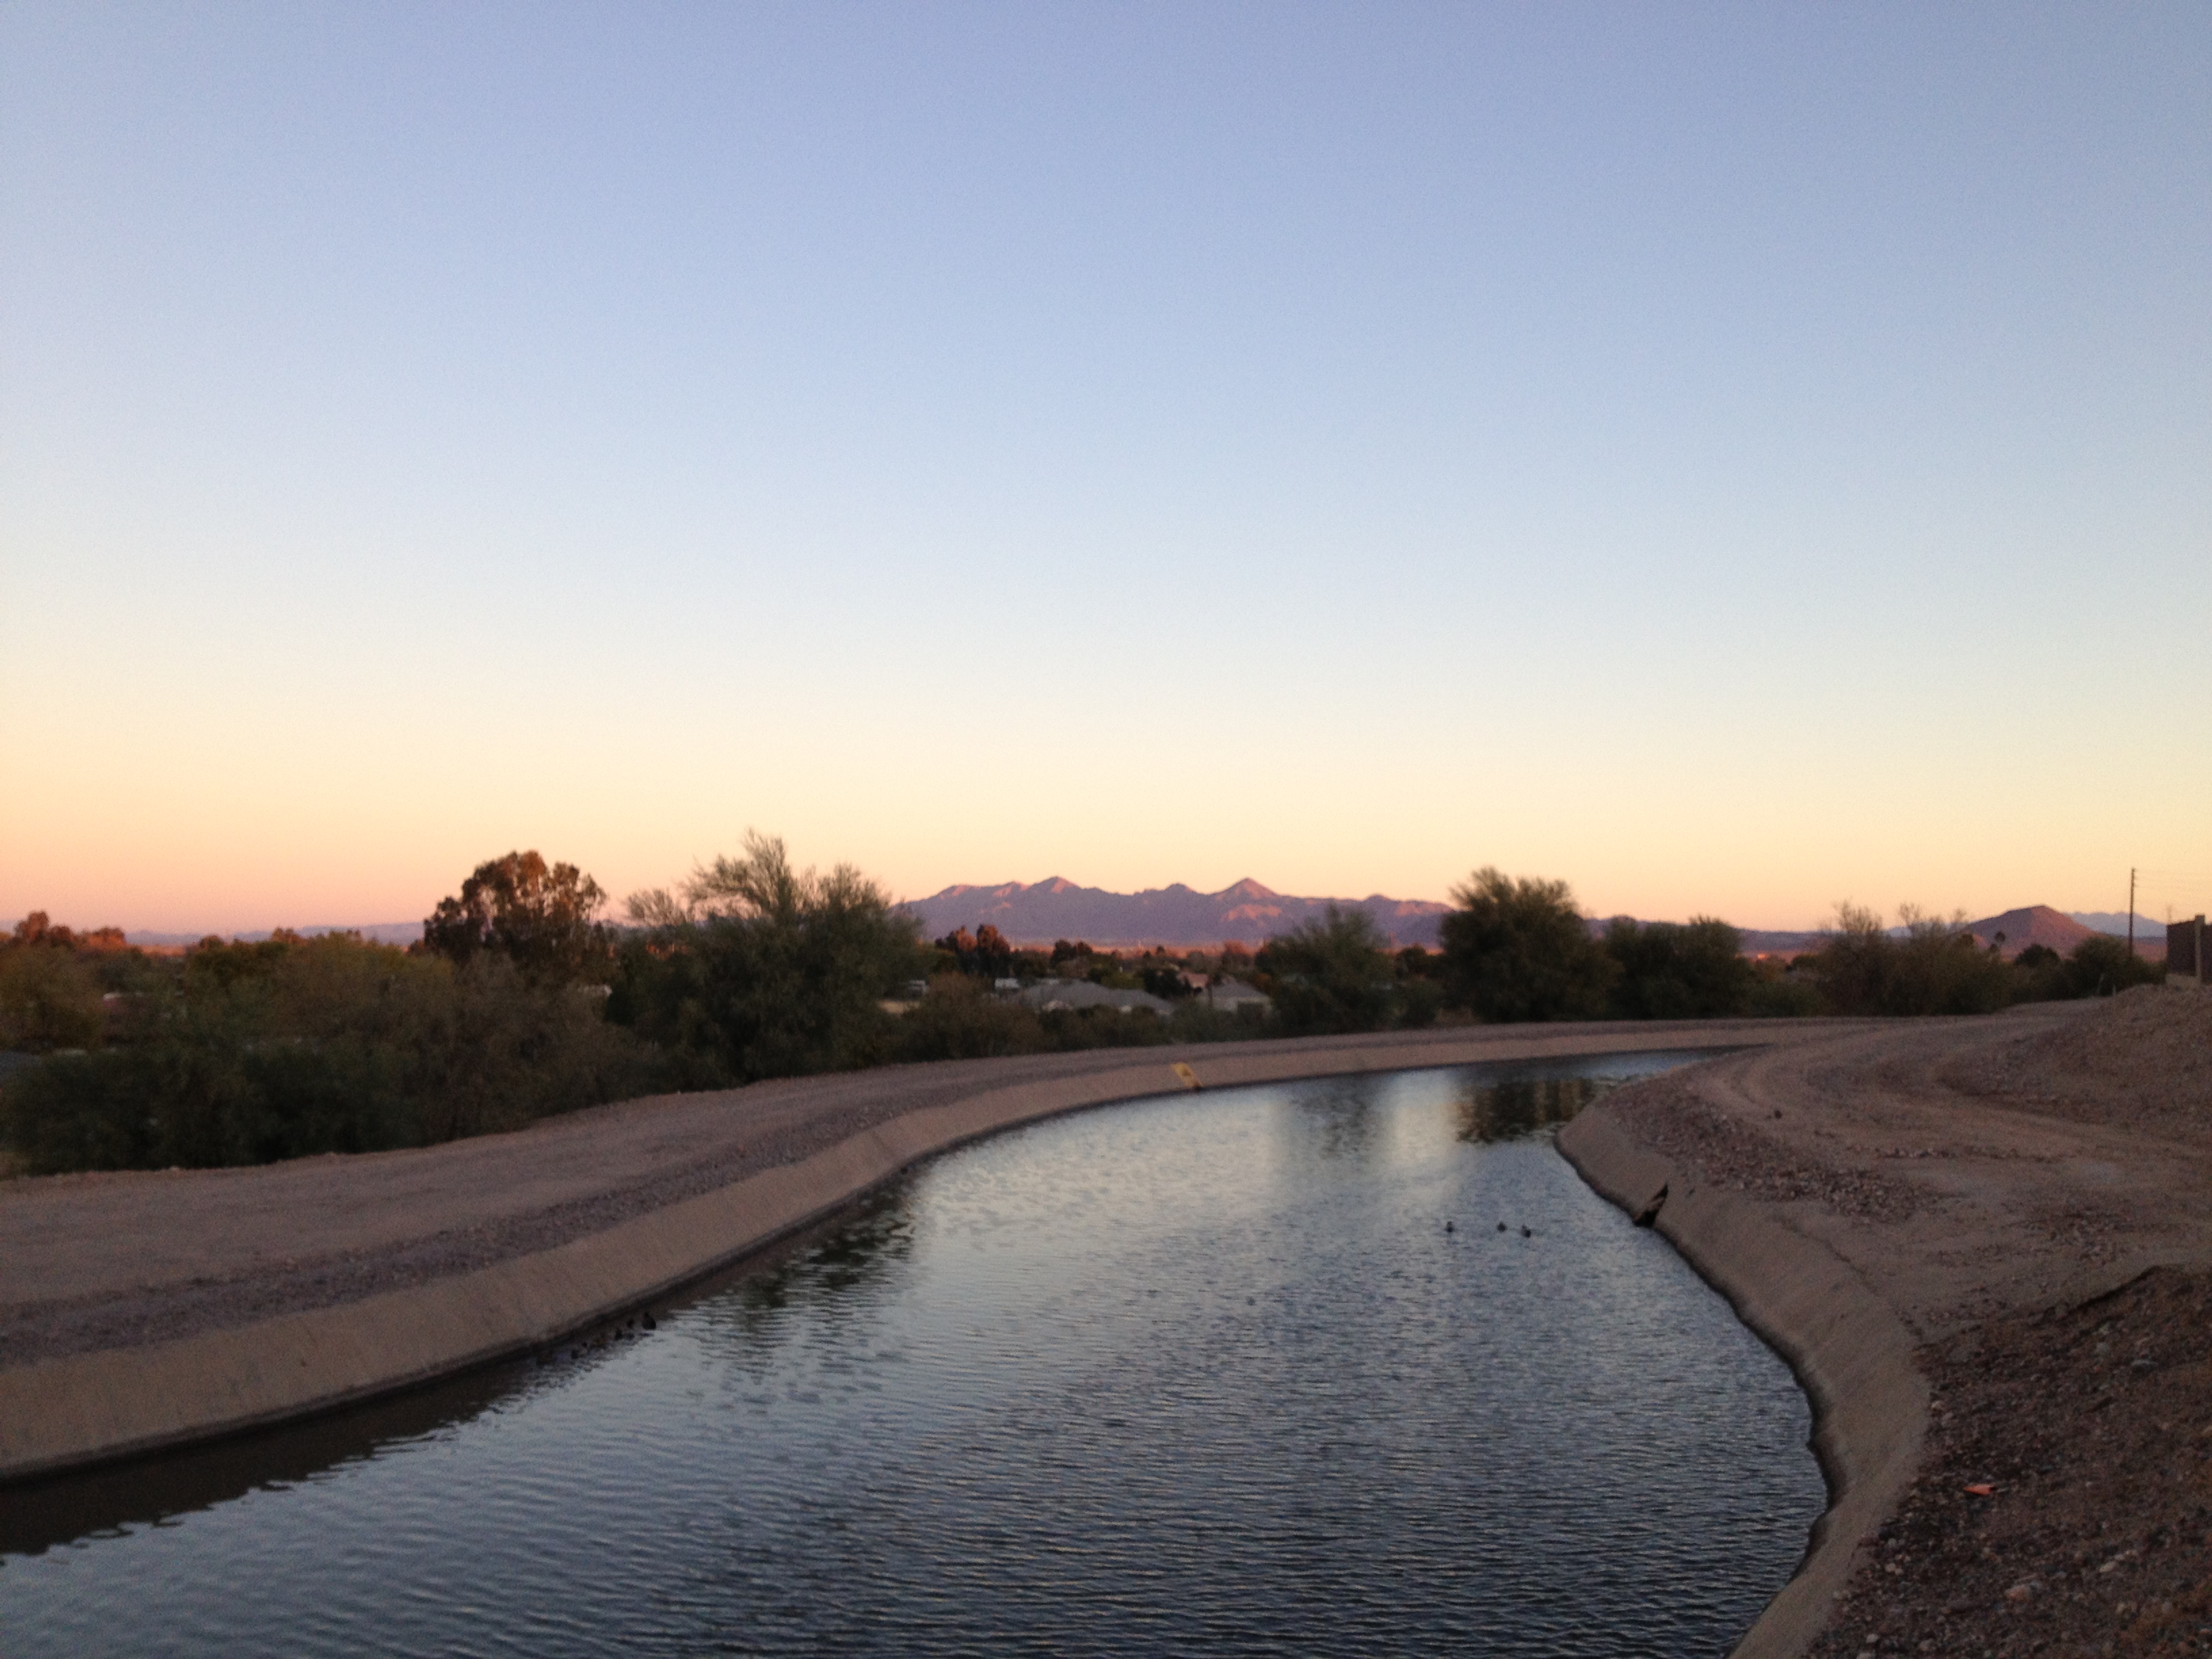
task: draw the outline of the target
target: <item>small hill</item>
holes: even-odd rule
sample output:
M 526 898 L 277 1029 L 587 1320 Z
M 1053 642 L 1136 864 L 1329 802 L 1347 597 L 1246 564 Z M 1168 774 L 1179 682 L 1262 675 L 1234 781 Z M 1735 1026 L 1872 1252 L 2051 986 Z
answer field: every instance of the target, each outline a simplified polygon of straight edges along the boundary
M 2065 957 L 2086 939 L 2096 936 L 2096 931 L 2068 915 L 2045 905 L 2033 905 L 1967 923 L 1967 930 L 1985 945 L 1998 944 L 2002 956 L 2012 958 L 2033 945 L 2041 945 Z M 2160 931 L 2160 950 L 2163 951 L 2163 929 Z M 2139 938 L 2149 931 L 2145 927 L 2139 932 Z
M 2026 909 L 2009 909 L 2002 915 L 1986 915 L 1978 922 L 1966 922 L 1966 931 L 1988 945 L 2000 934 L 2004 933 L 2004 956 L 2011 958 L 2033 945 L 2046 945 L 2062 956 L 2070 956 L 2076 944 L 2105 933 L 2126 937 L 2127 915 L 2094 920 L 2119 921 L 2119 927 L 2084 927 L 2084 920 L 2044 905 L 2028 905 Z M 2136 915 L 2135 921 L 2135 953 L 2154 963 L 2166 961 L 2166 922 L 2154 922 L 2146 915 Z

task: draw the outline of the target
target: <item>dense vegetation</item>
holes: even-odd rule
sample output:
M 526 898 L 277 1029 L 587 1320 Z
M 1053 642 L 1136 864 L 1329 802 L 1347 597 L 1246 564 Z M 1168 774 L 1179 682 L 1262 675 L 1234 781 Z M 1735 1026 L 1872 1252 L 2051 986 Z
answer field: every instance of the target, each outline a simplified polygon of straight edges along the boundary
M 15 1155 L 30 1171 L 233 1164 L 323 1152 L 383 1150 L 517 1127 L 541 1115 L 641 1091 L 659 1079 L 649 1056 L 602 1018 L 598 1000 L 573 988 L 534 982 L 499 956 L 464 965 L 339 934 L 309 939 L 282 935 L 256 945 L 203 944 L 155 983 L 97 1007 L 95 1026 L 72 1029 L 70 1043 L 10 1080 L 0 1099 L 0 1128 Z
M 608 1016 L 660 1049 L 682 1053 L 717 1082 L 730 1083 L 878 1064 L 895 1056 L 898 1028 L 882 1002 L 922 967 L 916 924 L 877 885 L 848 865 L 823 874 L 793 870 L 781 841 L 749 834 L 742 857 L 719 858 L 673 894 L 658 889 L 632 896 L 628 908 L 639 930 L 623 943 L 617 965 Z
M 519 852 L 480 865 L 426 920 L 422 942 L 405 951 L 347 934 L 201 945 L 168 957 L 131 949 L 115 928 L 77 934 L 34 913 L 0 942 L 0 1050 L 43 1057 L 0 1084 L 0 1138 L 9 1165 L 28 1171 L 224 1164 L 425 1145 L 627 1096 L 896 1062 L 1418 1027 L 1443 1020 L 1690 1019 L 1752 1014 L 1972 1015 L 2029 1000 L 2105 994 L 2160 976 L 2116 940 L 2094 937 L 2065 958 L 2039 946 L 2008 962 L 1962 928 L 1906 908 L 1893 933 L 1870 910 L 1843 904 L 1821 949 L 1790 964 L 1744 957 L 1736 929 L 1711 917 L 1675 926 L 1618 920 L 1595 934 L 1565 884 L 1480 870 L 1454 892 L 1437 951 L 1391 948 L 1366 913 L 1334 908 L 1261 948 L 1122 955 L 1061 939 L 1048 951 L 1017 948 L 988 924 L 923 944 L 912 917 L 856 869 L 796 870 L 779 840 L 749 835 L 739 856 L 718 858 L 677 888 L 633 895 L 623 929 L 602 921 L 605 894 L 577 867 Z M 1158 1000 L 1141 1006 L 1033 1006 L 1002 994 L 1008 981 L 1073 981 Z M 1201 988 L 1227 978 L 1268 1000 L 1217 1008 Z
M 1510 878 L 1486 866 L 1451 894 L 1455 907 L 1439 924 L 1447 983 L 1452 1002 L 1489 1021 L 1519 1021 L 1584 1018 L 1601 1016 L 1621 973 L 1620 964 L 1590 935 L 1565 882 Z
M 1985 1014 L 2022 1001 L 2060 1000 L 2105 994 L 2163 979 L 2163 971 L 2133 954 L 2124 941 L 2099 934 L 2084 940 L 2064 959 L 2045 946 L 2032 946 L 2009 963 L 1966 931 L 1959 920 L 1942 921 L 1907 906 L 1900 909 L 1901 933 L 1887 931 L 1878 913 L 1845 902 L 1839 906 L 1826 945 L 1807 963 L 1824 1010 L 1843 1014 L 1901 1016 Z

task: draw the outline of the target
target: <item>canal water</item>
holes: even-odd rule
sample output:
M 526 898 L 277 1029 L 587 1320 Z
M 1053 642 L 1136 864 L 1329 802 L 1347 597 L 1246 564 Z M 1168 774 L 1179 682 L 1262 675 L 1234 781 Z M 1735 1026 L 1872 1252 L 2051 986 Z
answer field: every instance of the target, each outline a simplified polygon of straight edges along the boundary
M 1688 1057 L 1650 1055 L 1305 1082 L 1139 1102 L 1029 1127 L 933 1161 L 785 1256 L 658 1311 L 657 1326 L 293 1431 L 75 1481 L 0 1493 L 0 1653 L 218 1656 L 844 1654 L 1691 1656 L 1723 1654 L 1790 1575 L 1825 1498 L 1803 1398 L 1785 1369 L 1668 1249 L 1589 1192 L 1549 1143 L 1555 1125 L 1614 1083 Z

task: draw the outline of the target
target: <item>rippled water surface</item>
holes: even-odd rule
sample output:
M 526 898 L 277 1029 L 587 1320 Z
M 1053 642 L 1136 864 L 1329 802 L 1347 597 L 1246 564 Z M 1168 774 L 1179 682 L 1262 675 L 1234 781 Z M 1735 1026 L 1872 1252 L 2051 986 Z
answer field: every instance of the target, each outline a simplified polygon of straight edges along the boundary
M 945 1157 L 898 1184 L 834 1234 L 662 1316 L 657 1331 L 540 1365 L 517 1366 L 310 1429 L 63 1486 L 0 1494 L 0 1651 L 10 1655 L 1258 1653 L 1687 1656 L 1724 1652 L 1792 1571 L 1825 1494 L 1806 1443 L 1809 1413 L 1786 1370 L 1668 1249 L 1592 1194 L 1549 1145 L 1549 1127 L 1612 1080 L 1680 1058 L 1655 1057 L 1308 1082 L 1139 1103 L 1046 1123 Z

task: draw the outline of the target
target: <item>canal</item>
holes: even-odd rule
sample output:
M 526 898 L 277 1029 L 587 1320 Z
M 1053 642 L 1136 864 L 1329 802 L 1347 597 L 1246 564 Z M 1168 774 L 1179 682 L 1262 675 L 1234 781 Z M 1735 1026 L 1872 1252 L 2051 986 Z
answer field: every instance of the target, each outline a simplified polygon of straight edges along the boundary
M 1176 1654 L 1183 1652 L 1668 1656 L 1724 1653 L 1792 1572 L 1825 1499 L 1805 1401 L 1785 1368 L 1670 1249 L 1589 1191 L 1550 1143 L 1557 1125 L 1613 1085 L 1695 1056 L 1657 1054 L 1326 1079 L 1135 1102 L 1028 1127 L 927 1163 L 818 1234 L 618 1332 L 322 1422 L 114 1471 L 0 1493 L 0 1652 L 42 1655 Z

